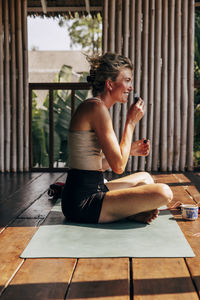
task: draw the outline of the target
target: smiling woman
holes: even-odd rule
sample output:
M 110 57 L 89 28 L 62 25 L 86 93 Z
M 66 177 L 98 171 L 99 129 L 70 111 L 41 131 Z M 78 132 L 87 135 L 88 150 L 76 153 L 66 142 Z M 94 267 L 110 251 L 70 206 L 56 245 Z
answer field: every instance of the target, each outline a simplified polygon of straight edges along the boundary
M 129 156 L 132 155 L 148 156 L 150 149 L 150 144 L 147 140 L 144 144 L 144 139 L 132 143 L 133 133 L 136 125 L 144 115 L 144 102 L 140 97 L 136 104 L 132 104 L 128 110 L 124 131 L 120 143 L 118 141 L 114 131 L 111 118 L 108 110 L 116 103 L 126 103 L 128 98 L 129 93 L 133 90 L 132 81 L 133 66 L 131 62 L 128 58 L 118 54 L 112 53 L 107 53 L 99 56 L 87 57 L 91 67 L 88 79 L 91 85 L 93 97 L 82 102 L 77 109 L 71 120 L 69 132 L 69 164 L 70 168 L 62 196 L 62 210 L 67 219 L 74 222 L 98 223 L 111 222 L 125 218 L 131 219 L 143 222 L 150 222 L 159 215 L 157 208 L 170 202 L 173 196 L 170 188 L 164 184 L 154 184 L 153 178 L 147 173 L 142 172 L 111 181 L 104 184 L 103 172 L 110 167 L 116 173 L 121 174 L 125 169 Z

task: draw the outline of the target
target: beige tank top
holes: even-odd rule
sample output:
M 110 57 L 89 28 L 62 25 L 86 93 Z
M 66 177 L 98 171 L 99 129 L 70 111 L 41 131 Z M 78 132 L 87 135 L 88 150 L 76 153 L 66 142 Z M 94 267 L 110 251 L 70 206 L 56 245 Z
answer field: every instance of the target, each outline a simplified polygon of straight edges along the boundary
M 69 131 L 69 167 L 72 168 L 86 170 L 102 170 L 102 163 L 103 153 L 99 145 L 95 132 L 91 130 L 84 130 L 82 131 Z M 93 98 L 86 99 L 89 100 L 94 99 L 101 102 L 101 99 L 97 97 L 93 97 Z
M 72 168 L 86 170 L 101 170 L 102 168 L 102 160 L 103 154 L 98 142 L 96 135 L 94 131 L 70 131 L 69 134 L 69 167 Z

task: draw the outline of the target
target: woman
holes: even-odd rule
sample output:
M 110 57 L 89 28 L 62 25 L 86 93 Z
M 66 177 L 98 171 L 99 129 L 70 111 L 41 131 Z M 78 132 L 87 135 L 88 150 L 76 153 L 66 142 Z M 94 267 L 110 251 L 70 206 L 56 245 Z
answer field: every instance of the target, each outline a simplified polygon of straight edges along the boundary
M 103 172 L 110 167 L 115 173 L 119 174 L 123 173 L 130 155 L 141 156 L 148 156 L 150 149 L 150 142 L 144 143 L 144 139 L 132 143 L 133 133 L 136 125 L 144 115 L 144 101 L 140 98 L 137 103 L 130 106 L 127 113 L 127 117 L 123 134 L 119 144 L 113 129 L 111 118 L 108 109 L 116 103 L 127 103 L 128 97 L 132 90 L 133 66 L 130 60 L 124 56 L 112 53 L 107 53 L 101 56 L 88 57 L 91 66 L 90 75 L 87 80 L 91 83 L 93 97 L 84 101 L 77 109 L 71 120 L 69 131 L 69 164 L 70 168 L 67 178 L 62 197 L 62 210 L 67 219 L 74 222 L 97 223 L 111 222 L 126 218 L 146 223 L 151 222 L 158 214 L 158 207 L 165 205 L 171 201 L 173 196 L 170 188 L 164 184 L 155 184 L 152 177 L 147 172 L 141 172 L 105 183 L 104 185 Z

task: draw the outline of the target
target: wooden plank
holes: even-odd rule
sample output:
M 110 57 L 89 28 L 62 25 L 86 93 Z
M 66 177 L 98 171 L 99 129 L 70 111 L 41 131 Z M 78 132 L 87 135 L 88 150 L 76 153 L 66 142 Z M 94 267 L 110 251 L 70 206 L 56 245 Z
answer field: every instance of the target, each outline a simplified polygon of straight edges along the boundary
M 18 217 L 21 219 L 34 219 L 32 218 L 44 220 L 47 216 L 52 207 L 55 205 L 56 200 L 52 199 L 49 199 L 49 197 L 47 193 L 46 193 L 43 195 L 37 200 L 29 207 Z M 61 182 L 65 182 L 66 179 L 66 175 L 64 175 L 58 180 Z
M 186 259 L 188 267 L 190 270 L 190 272 L 192 276 L 194 282 L 197 290 L 198 292 L 199 297 L 200 295 L 200 257 L 195 257 L 193 258 L 188 258 Z
M 7 283 L 10 279 L 23 262 L 23 260 L 19 257 L 22 252 L 30 240 L 37 229 L 36 227 L 9 227 L 11 228 L 6 228 L 0 235 L 0 275 L 1 273 L 0 280 L 0 293 L 2 292 Z
M 56 182 L 54 181 L 58 181 L 62 174 L 58 173 L 44 173 L 43 175 L 31 182 L 31 183 L 24 186 L 15 193 L 8 198 L 3 202 L 1 203 L 0 218 L 0 225 L 1 227 L 5 227 L 10 222 L 14 219 L 16 218 L 25 210 L 45 193 L 49 187 L 50 184 Z
M 130 299 L 129 296 L 129 258 L 103 258 L 95 259 L 91 259 L 79 259 L 66 299 L 91 299 L 106 300 L 104 299 L 126 300 Z
M 152 175 L 154 179 L 155 182 L 158 183 L 166 183 L 166 184 L 179 182 L 178 178 L 175 177 L 174 174 L 155 174 L 157 175 Z
M 133 259 L 133 269 L 134 291 L 134 300 L 175 300 L 188 300 L 199 299 L 196 292 L 186 265 L 183 258 L 149 258 L 147 259 Z
M 76 261 L 76 259 L 27 259 L 1 297 L 2 300 L 11 299 L 19 300 L 24 299 L 28 300 L 33 299 L 41 300 L 48 299 L 64 299 L 67 288 L 71 278 Z
M 25 185 L 32 182 L 32 181 L 43 174 L 39 173 L 35 173 L 0 173 L 0 203 L 2 203 L 4 201 L 14 193 Z

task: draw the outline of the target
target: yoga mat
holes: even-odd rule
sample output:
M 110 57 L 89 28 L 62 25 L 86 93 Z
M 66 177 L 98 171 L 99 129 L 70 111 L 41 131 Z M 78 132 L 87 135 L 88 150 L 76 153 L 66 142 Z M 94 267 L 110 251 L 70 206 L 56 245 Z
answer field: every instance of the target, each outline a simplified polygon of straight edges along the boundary
M 61 212 L 60 202 L 58 202 L 51 211 L 44 225 L 41 225 L 20 257 L 25 258 L 45 258 L 62 257 L 75 258 L 110 257 L 191 257 L 195 256 L 190 246 L 184 236 L 180 228 L 169 211 L 161 211 L 157 219 L 150 224 L 145 224 L 127 221 L 126 220 L 118 222 L 102 224 L 80 224 L 67 222 Z

